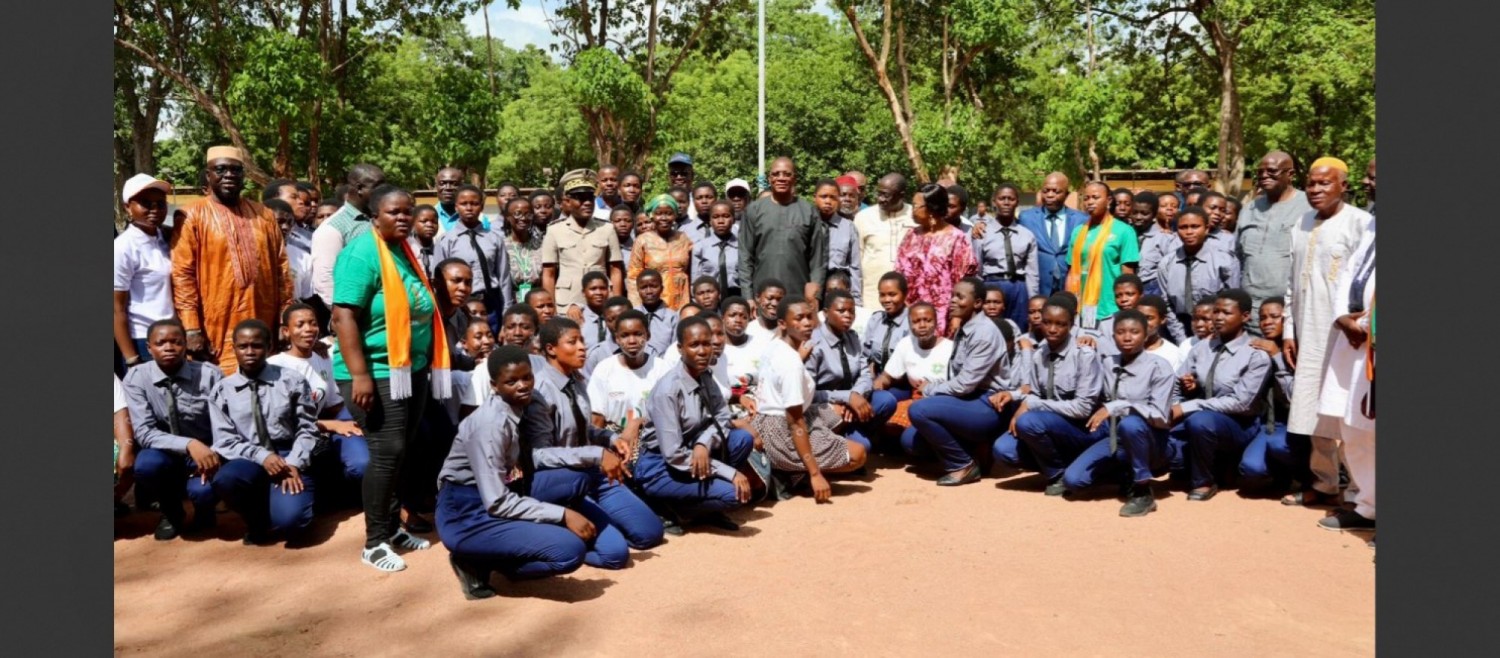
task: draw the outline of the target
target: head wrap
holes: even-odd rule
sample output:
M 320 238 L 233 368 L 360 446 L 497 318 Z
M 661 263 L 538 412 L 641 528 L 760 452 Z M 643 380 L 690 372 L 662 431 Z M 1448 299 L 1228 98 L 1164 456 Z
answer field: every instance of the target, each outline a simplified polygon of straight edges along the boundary
M 669 206 L 675 213 L 679 211 L 679 206 L 674 197 L 669 194 L 659 194 L 651 199 L 645 206 L 644 210 L 648 215 L 653 214 L 655 209 L 663 205 Z
M 845 175 L 846 176 L 841 176 L 835 179 L 835 183 L 840 186 L 850 186 L 858 188 L 859 185 L 856 179 L 851 176 Z
M 240 150 L 233 146 L 215 146 L 209 148 L 206 153 L 205 160 L 205 164 L 210 163 L 217 159 L 226 158 L 242 162 L 244 159 Z

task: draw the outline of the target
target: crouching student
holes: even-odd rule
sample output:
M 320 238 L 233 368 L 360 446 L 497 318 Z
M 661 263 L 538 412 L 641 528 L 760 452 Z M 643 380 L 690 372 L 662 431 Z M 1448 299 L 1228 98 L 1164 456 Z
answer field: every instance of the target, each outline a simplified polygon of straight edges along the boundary
M 1158 295 L 1146 295 L 1140 299 L 1137 309 L 1146 319 L 1148 329 L 1146 339 L 1145 352 L 1166 358 L 1175 373 L 1185 355 L 1185 351 L 1174 342 L 1163 336 L 1165 323 L 1169 321 L 1176 322 L 1165 300 Z
M 848 439 L 857 442 L 868 452 L 872 447 L 872 439 L 879 439 L 879 433 L 895 411 L 898 400 L 888 392 L 874 390 L 872 370 L 861 348 L 858 332 L 854 330 L 855 302 L 851 294 L 845 290 L 835 289 L 826 295 L 827 305 L 824 323 L 813 332 L 810 341 L 813 347 L 804 365 L 815 381 L 814 403 L 831 403 L 842 418 Z
M 707 276 L 700 276 L 693 283 L 691 289 L 691 301 L 706 309 L 719 309 L 724 296 L 720 285 L 714 278 Z
M 919 443 L 937 454 L 945 473 L 936 483 L 940 486 L 956 486 L 978 481 L 984 472 L 974 454 L 988 459 L 995 438 L 1000 436 L 1016 407 L 1014 401 L 1021 396 L 1013 367 L 1016 353 L 1013 340 L 1007 340 L 1001 327 L 981 312 L 985 284 L 976 277 L 965 277 L 954 286 L 948 312 L 959 328 L 953 339 L 953 352 L 944 380 L 926 382 L 920 389 L 921 398 L 908 409 L 912 427 L 903 434 L 903 447 L 913 456 L 921 453 Z M 973 454 L 964 445 L 976 446 Z
M 1023 366 L 1023 381 L 1030 385 L 1030 391 L 1023 399 L 1010 424 L 1010 431 L 1024 446 L 1040 472 L 1048 480 L 1045 495 L 1058 496 L 1068 491 L 1063 476 L 1066 466 L 1094 442 L 1094 436 L 1087 426 L 1096 408 L 1102 388 L 1100 359 L 1094 349 L 1081 345 L 1071 332 L 1076 307 L 1071 299 L 1055 295 L 1047 302 L 1042 317 L 1046 340 L 1029 354 Z
M 889 272 L 881 276 L 877 286 L 879 309 L 872 314 L 867 323 L 863 334 L 865 355 L 875 373 L 881 372 L 892 355 L 893 351 L 902 339 L 910 334 L 906 299 L 908 286 L 904 275 L 898 272 Z M 891 390 L 899 401 L 910 399 L 911 390 L 898 387 Z
M 1143 314 L 1135 309 L 1116 313 L 1113 325 L 1115 352 L 1102 360 L 1103 401 L 1084 426 L 1095 442 L 1068 466 L 1063 475 L 1064 486 L 1068 492 L 1082 491 L 1099 479 L 1122 471 L 1128 499 L 1120 511 L 1122 517 L 1144 516 L 1157 508 L 1151 485 L 1152 478 L 1167 470 L 1169 459 L 1167 444 L 1170 412 L 1177 383 L 1174 369 L 1164 358 L 1145 352 L 1150 326 Z
M 213 526 L 217 501 L 211 483 L 220 465 L 220 457 L 211 449 L 213 434 L 209 407 L 213 391 L 223 377 L 220 368 L 186 359 L 186 333 L 178 320 L 170 319 L 155 321 L 148 329 L 146 343 L 151 359 L 128 370 L 122 382 L 137 449 L 134 474 L 138 507 L 157 503 L 162 515 L 153 536 L 158 540 L 171 540 L 184 531 L 196 531 Z M 194 513 L 191 524 L 187 526 L 183 498 L 191 499 Z
M 616 341 L 615 326 L 618 319 L 624 312 L 632 310 L 629 299 L 623 296 L 616 296 L 606 300 L 602 308 L 601 316 L 609 334 L 605 339 L 590 346 L 587 351 L 584 369 L 581 371 L 584 378 L 590 378 L 594 370 L 597 366 L 620 352 L 622 346 Z M 648 330 L 657 331 L 656 327 L 650 325 L 648 317 Z M 650 351 L 649 342 L 646 348 L 648 353 L 656 354 Z
M 527 305 L 518 303 L 506 310 L 501 319 L 501 329 L 498 341 L 499 346 L 513 346 L 534 354 L 537 331 L 541 321 L 539 316 L 533 308 Z
M 214 449 L 225 461 L 213 479 L 214 492 L 244 519 L 247 529 L 245 544 L 269 543 L 272 533 L 294 533 L 304 529 L 312 522 L 316 479 L 311 470 L 313 456 L 320 439 L 316 424 L 317 406 L 305 379 L 295 371 L 267 363 L 272 338 L 270 327 L 254 318 L 237 324 L 233 334 L 233 345 L 240 370 L 218 382 L 209 408 L 214 431 Z
M 1309 464 L 1311 445 L 1306 435 L 1293 436 L 1288 434 L 1285 423 L 1289 410 L 1294 372 L 1287 364 L 1282 350 L 1284 301 L 1283 297 L 1272 297 L 1263 301 L 1259 308 L 1258 322 L 1262 338 L 1251 338 L 1250 345 L 1266 353 L 1271 360 L 1270 381 L 1265 388 L 1261 428 L 1244 451 L 1239 468 L 1242 477 L 1267 483 L 1269 492 L 1280 493 L 1289 487 L 1293 481 L 1311 482 Z
M 777 335 L 763 353 L 757 380 L 756 400 L 758 413 L 752 417 L 753 431 L 760 439 L 773 468 L 783 472 L 806 473 L 816 503 L 827 502 L 833 493 L 824 473 L 842 473 L 855 471 L 863 467 L 867 454 L 862 444 L 842 437 L 833 431 L 841 420 L 830 405 L 813 403 L 815 387 L 812 376 L 804 366 L 804 355 L 813 348 L 809 341 L 817 319 L 814 304 L 804 297 L 793 295 L 781 299 L 775 312 L 777 319 Z
M 1243 450 L 1260 430 L 1262 391 L 1270 372 L 1270 359 L 1266 352 L 1252 347 L 1245 326 L 1250 317 L 1251 301 L 1247 293 L 1239 289 L 1220 291 L 1216 298 L 1214 312 L 1215 336 L 1194 346 L 1179 369 L 1180 401 L 1172 407 L 1172 419 L 1176 426 L 1175 432 L 1186 442 L 1191 489 L 1187 498 L 1191 501 L 1208 501 L 1219 491 L 1213 470 L 1220 453 L 1230 453 L 1238 464 Z
M 642 417 L 649 394 L 664 370 L 662 360 L 651 354 L 647 347 L 651 336 L 649 321 L 645 314 L 634 308 L 619 312 L 611 325 L 614 329 L 612 343 L 617 345 L 616 351 L 600 362 L 588 376 L 587 392 L 591 407 L 591 426 L 621 433 L 628 424 L 628 416 Z
M 914 391 L 919 391 L 929 382 L 937 382 L 947 377 L 949 363 L 953 354 L 953 342 L 939 333 L 935 308 L 929 302 L 919 302 L 906 309 L 911 333 L 897 342 L 883 369 L 874 381 L 873 388 L 877 391 L 889 392 L 899 400 L 911 400 Z
M 362 478 L 369 461 L 369 449 L 362 430 L 344 407 L 344 401 L 334 380 L 331 361 L 313 350 L 319 336 L 318 318 L 314 309 L 307 304 L 294 303 L 283 312 L 281 332 L 288 346 L 286 350 L 267 359 L 268 364 L 296 372 L 306 380 L 310 394 L 317 407 L 317 428 L 322 433 L 320 445 L 332 455 L 337 455 L 344 481 L 357 485 Z
M 752 432 L 732 427 L 728 404 L 712 378 L 711 369 L 715 358 L 711 323 L 699 316 L 683 321 L 676 330 L 680 364 L 667 370 L 651 389 L 646 402 L 650 424 L 644 429 L 634 475 L 646 495 L 676 514 L 696 517 L 690 520 L 728 529 L 739 528 L 722 513 L 750 501 L 750 479 L 736 469 L 745 465 L 754 444 Z
M 629 548 L 648 549 L 661 543 L 665 531 L 660 518 L 624 484 L 630 475 L 626 461 L 637 447 L 641 419 L 633 418 L 620 433 L 593 426 L 587 418 L 591 404 L 580 372 L 585 360 L 585 345 L 577 325 L 567 318 L 555 318 L 542 325 L 541 340 L 544 356 L 532 359 L 537 381 L 533 400 L 524 413 L 520 427 L 523 439 L 531 448 L 536 471 L 532 478 L 531 497 L 578 509 L 600 530 L 592 551 L 587 554 L 586 563 L 599 568 L 618 569 L 628 564 Z
M 1114 297 L 1119 310 L 1139 309 L 1144 298 L 1142 280 L 1134 274 L 1124 273 L 1116 279 L 1114 287 Z M 1086 331 L 1079 336 L 1080 344 L 1094 348 L 1102 357 L 1116 354 L 1113 333 L 1113 316 L 1100 322 L 1098 329 Z M 1174 345 L 1187 337 L 1185 329 L 1175 314 L 1169 314 L 1165 320 L 1157 323 L 1154 331 L 1163 337 L 1170 338 Z
M 522 454 L 524 441 L 519 432 L 520 417 L 533 399 L 534 377 L 528 352 L 514 345 L 497 347 L 483 367 L 491 373 L 492 396 L 462 422 L 438 478 L 439 489 L 435 515 L 438 535 L 449 552 L 449 561 L 468 600 L 494 597 L 489 575 L 498 570 L 511 579 L 531 579 L 574 572 L 584 563 L 590 542 L 596 539 L 597 527 L 577 511 L 528 496 L 531 473 L 524 470 L 530 461 Z

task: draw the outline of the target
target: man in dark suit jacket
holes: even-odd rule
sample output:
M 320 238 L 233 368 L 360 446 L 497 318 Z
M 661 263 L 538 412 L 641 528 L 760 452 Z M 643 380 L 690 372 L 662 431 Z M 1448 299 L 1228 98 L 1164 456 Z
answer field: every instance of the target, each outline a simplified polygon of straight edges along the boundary
M 1070 185 L 1069 179 L 1062 172 L 1053 172 L 1046 177 L 1040 194 L 1042 205 L 1025 210 L 1020 214 L 1019 223 L 1036 235 L 1039 271 L 1039 295 L 1048 296 L 1055 292 L 1064 290 L 1070 265 L 1069 254 L 1071 236 L 1078 226 L 1088 223 L 1088 216 L 1079 210 L 1065 207 Z

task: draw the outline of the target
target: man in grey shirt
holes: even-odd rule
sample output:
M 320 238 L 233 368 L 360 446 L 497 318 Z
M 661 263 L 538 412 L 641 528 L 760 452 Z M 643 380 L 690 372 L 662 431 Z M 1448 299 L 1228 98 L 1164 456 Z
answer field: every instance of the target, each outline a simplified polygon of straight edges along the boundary
M 1292 180 L 1295 170 L 1291 155 L 1281 151 L 1272 151 L 1262 158 L 1255 172 L 1257 183 L 1263 193 L 1242 209 L 1236 229 L 1235 256 L 1239 258 L 1243 289 L 1251 296 L 1253 304 L 1252 317 L 1257 317 L 1260 303 L 1267 298 L 1285 294 L 1291 278 L 1292 227 L 1311 209 L 1304 192 L 1293 187 Z M 1259 325 L 1252 323 L 1248 328 L 1252 334 L 1259 336 Z
M 827 231 L 822 227 L 815 209 L 805 200 L 798 198 L 795 191 L 796 171 L 792 159 L 784 156 L 773 161 L 768 175 L 771 186 L 771 196 L 754 201 L 746 209 L 740 234 L 741 248 L 737 274 L 740 285 L 753 287 L 770 278 L 780 279 L 792 294 L 800 292 L 809 299 L 816 299 L 826 274 L 827 252 Z

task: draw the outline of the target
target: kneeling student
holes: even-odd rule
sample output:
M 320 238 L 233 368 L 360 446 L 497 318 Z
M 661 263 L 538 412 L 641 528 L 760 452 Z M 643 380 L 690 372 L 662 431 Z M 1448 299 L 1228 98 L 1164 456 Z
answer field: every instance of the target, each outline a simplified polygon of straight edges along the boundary
M 896 409 L 897 400 L 890 392 L 873 390 L 873 372 L 861 347 L 858 331 L 854 330 L 855 301 L 850 293 L 836 289 L 826 295 L 827 306 L 824 323 L 814 331 L 810 340 L 812 349 L 806 361 L 806 369 L 813 377 L 816 391 L 813 397 L 814 403 L 831 403 L 844 419 L 847 439 L 858 442 L 867 452 Z
M 316 484 L 311 469 L 312 456 L 321 439 L 316 424 L 318 408 L 305 378 L 296 371 L 267 363 L 272 338 L 270 327 L 254 318 L 237 324 L 232 339 L 239 370 L 216 385 L 209 410 L 213 425 L 214 449 L 225 461 L 213 480 L 214 491 L 244 518 L 247 528 L 245 544 L 267 543 L 271 532 L 297 532 L 311 524 Z
M 1041 319 L 1047 340 L 1033 350 L 1023 367 L 1022 381 L 1032 387 L 1011 419 L 1010 431 L 1026 448 L 1049 483 L 1045 495 L 1058 496 L 1068 491 L 1063 479 L 1065 467 L 1095 441 L 1086 425 L 1097 405 L 1101 390 L 1100 360 L 1095 350 L 1080 344 L 1071 331 L 1077 308 L 1072 299 L 1055 293 L 1047 303 Z
M 463 421 L 440 473 L 436 515 L 437 533 L 450 554 L 449 560 L 467 599 L 487 598 L 496 595 L 489 582 L 492 571 L 499 570 L 511 579 L 537 578 L 573 572 L 581 566 L 598 530 L 578 511 L 528 497 L 530 475 L 521 469 L 531 461 L 521 454 L 523 443 L 518 428 L 521 414 L 531 402 L 535 379 L 528 354 L 520 347 L 505 345 L 492 352 L 483 368 L 491 373 L 493 395 Z
M 611 318 L 612 338 L 609 344 L 617 345 L 616 351 L 595 366 L 588 378 L 587 392 L 591 407 L 591 426 L 615 432 L 624 431 L 631 414 L 644 419 L 644 411 L 651 389 L 665 370 L 663 360 L 656 357 L 648 350 L 651 329 L 648 317 L 637 309 L 628 309 Z M 607 307 L 606 318 L 611 313 Z
M 643 432 L 635 476 L 648 497 L 667 504 L 676 512 L 699 515 L 697 520 L 728 528 L 738 528 L 721 513 L 750 501 L 750 481 L 737 468 L 744 465 L 755 441 L 750 431 L 732 428 L 728 405 L 711 375 L 714 352 L 712 331 L 708 320 L 696 317 L 681 322 L 677 328 L 677 343 L 681 356 L 680 363 L 660 376 L 646 401 L 651 422 Z

